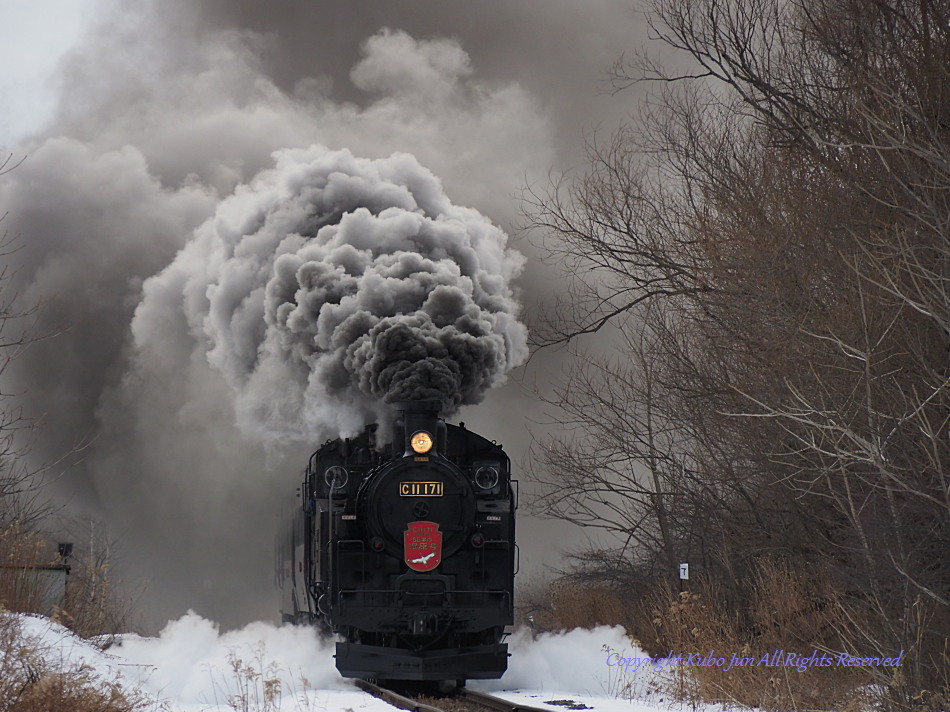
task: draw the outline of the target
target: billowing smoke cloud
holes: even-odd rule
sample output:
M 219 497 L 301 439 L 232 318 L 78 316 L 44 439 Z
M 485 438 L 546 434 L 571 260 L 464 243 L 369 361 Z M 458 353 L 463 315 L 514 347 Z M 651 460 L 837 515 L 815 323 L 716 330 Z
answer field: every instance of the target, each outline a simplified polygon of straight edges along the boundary
M 448 366 L 422 381 L 451 395 L 449 407 L 475 401 L 524 355 L 524 338 L 510 289 L 521 262 L 494 224 L 509 225 L 517 211 L 511 198 L 526 178 L 552 165 L 552 124 L 537 98 L 514 81 L 485 80 L 459 40 L 370 27 L 357 35 L 328 78 L 324 60 L 299 64 L 291 81 L 280 84 L 265 69 L 276 46 L 284 63 L 294 52 L 275 35 L 202 25 L 198 3 L 103 0 L 108 12 L 63 63 L 61 107 L 51 128 L 9 151 L 28 160 L 0 179 L 1 228 L 22 238 L 22 248 L 11 256 L 11 285 L 25 307 L 40 301 L 36 333 L 51 333 L 3 372 L 4 392 L 22 394 L 26 411 L 42 420 L 32 454 L 43 462 L 80 450 L 57 467 L 51 493 L 109 525 L 121 579 L 150 581 L 138 609 L 144 624 L 158 626 L 191 607 L 228 625 L 277 614 L 271 583 L 272 539 L 281 502 L 292 500 L 301 469 L 320 438 L 358 428 L 399 387 L 430 365 Z M 512 431 L 524 422 L 518 407 L 494 408 Z M 464 414 L 475 428 L 501 391 L 494 389 L 487 405 Z M 333 83 L 351 82 L 345 101 Z
M 526 334 L 510 287 L 524 260 L 506 246 L 506 235 L 476 210 L 451 204 L 437 178 L 406 153 L 374 161 L 317 146 L 277 152 L 275 168 L 263 172 L 223 201 L 168 267 L 145 283 L 143 300 L 131 324 L 137 348 L 159 352 L 181 338 L 168 329 L 186 330 L 235 391 L 239 426 L 268 440 L 315 442 L 329 436 L 351 435 L 379 416 L 382 403 L 429 398 L 441 400 L 445 415 L 481 400 L 486 391 L 527 358 Z
M 6 257 L 10 289 L 25 307 L 41 303 L 35 334 L 52 334 L 6 368 L 0 381 L 41 423 L 32 453 L 40 463 L 80 450 L 53 470 L 49 492 L 109 525 L 120 578 L 151 581 L 137 608 L 143 622 L 158 626 L 191 607 L 227 626 L 277 614 L 269 571 L 278 502 L 292 500 L 300 469 L 317 442 L 298 443 L 310 428 L 344 432 L 375 416 L 372 404 L 407 383 L 404 367 L 420 375 L 427 364 L 456 365 L 421 379 L 468 403 L 524 356 L 508 283 L 519 268 L 500 231 L 474 211 L 452 206 L 429 173 L 395 152 L 411 154 L 437 177 L 455 204 L 472 206 L 507 230 L 518 218 L 517 192 L 552 170 L 583 162 L 583 130 L 625 114 L 623 100 L 597 93 L 601 73 L 646 25 L 612 0 L 521 0 L 473 14 L 467 5 L 436 0 L 361 0 L 359 4 L 331 0 L 270 4 L 249 0 L 95 0 L 87 37 L 63 58 L 56 80 L 60 104 L 52 122 L 18 145 L 0 140 L 22 165 L 0 178 L 0 232 L 21 238 L 21 249 Z M 500 438 L 516 462 L 521 458 L 535 401 L 529 387 L 559 369 L 550 351 L 461 416 L 479 433 Z M 522 513 L 519 524 L 523 560 L 536 567 L 558 539 Z M 343 148 L 366 159 L 339 173 L 341 190 L 333 194 L 292 174 L 319 175 L 319 162 L 344 161 Z M 519 281 L 528 311 L 540 293 L 560 288 L 535 255 Z M 359 302 L 398 292 L 408 304 L 361 304 L 367 322 L 343 322 Z M 267 449 L 235 426 L 235 413 L 244 428 L 283 441 Z M 348 347 L 313 341 L 317 334 L 349 339 Z M 94 546 L 86 529 L 77 535 L 76 546 Z M 260 243 L 285 232 L 268 254 Z M 11 66 L 25 64 L 10 42 Z M 328 323 L 312 318 L 320 302 Z M 330 275 L 316 265 L 340 264 Z M 410 295 L 414 278 L 427 285 Z M 373 237 L 373 245 L 343 243 Z M 22 29 L 10 21 L 11 40 Z

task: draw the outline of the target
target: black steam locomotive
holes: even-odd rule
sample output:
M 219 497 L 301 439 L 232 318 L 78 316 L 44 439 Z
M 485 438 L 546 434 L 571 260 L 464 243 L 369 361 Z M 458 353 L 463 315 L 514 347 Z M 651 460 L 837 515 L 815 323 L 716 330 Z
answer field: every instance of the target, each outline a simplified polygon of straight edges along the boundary
M 343 639 L 336 644 L 336 665 L 342 676 L 367 679 L 443 681 L 463 685 L 465 679 L 498 678 L 507 670 L 507 644 L 502 643 L 505 626 L 513 623 L 513 588 L 517 554 L 515 540 L 516 483 L 510 479 L 510 461 L 500 446 L 460 426 L 444 423 L 437 400 L 395 404 L 401 416 L 395 421 L 391 444 L 376 443 L 376 426 L 369 426 L 356 438 L 329 441 L 311 456 L 293 518 L 278 540 L 277 583 L 281 592 L 283 621 L 312 624 Z

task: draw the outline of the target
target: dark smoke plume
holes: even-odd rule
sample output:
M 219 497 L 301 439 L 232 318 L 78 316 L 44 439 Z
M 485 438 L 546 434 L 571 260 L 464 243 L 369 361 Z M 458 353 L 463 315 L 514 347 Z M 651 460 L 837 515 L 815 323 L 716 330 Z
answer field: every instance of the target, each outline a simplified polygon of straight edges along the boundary
M 302 465 L 322 437 L 350 431 L 377 417 L 372 388 L 386 388 L 408 363 L 378 362 L 379 379 L 360 365 L 374 354 L 338 351 L 335 366 L 326 355 L 340 345 L 314 342 L 317 334 L 355 340 L 385 320 L 425 313 L 439 335 L 421 340 L 427 354 L 455 353 L 458 376 L 470 379 L 454 396 L 472 400 L 522 357 L 523 340 L 505 282 L 517 272 L 520 258 L 505 251 L 503 234 L 478 213 L 451 205 L 432 175 L 398 152 L 411 153 L 438 176 L 454 200 L 478 207 L 500 225 L 513 220 L 511 197 L 527 173 L 551 163 L 551 123 L 536 98 L 515 83 L 480 79 L 458 40 L 415 37 L 374 24 L 352 42 L 352 63 L 300 62 L 299 76 L 282 89 L 263 68 L 269 51 L 293 54 L 295 46 L 264 35 L 206 27 L 196 19 L 197 3 L 144 1 L 111 5 L 86 41 L 63 61 L 61 107 L 53 126 L 12 153 L 29 159 L 0 180 L 0 213 L 10 211 L 0 227 L 24 238 L 10 273 L 24 304 L 42 303 L 37 331 L 57 335 L 34 345 L 4 373 L 4 391 L 23 395 L 24 409 L 42 421 L 33 453 L 39 463 L 57 459 L 78 443 L 76 458 L 61 469 L 51 492 L 72 511 L 105 521 L 116 541 L 118 578 L 149 581 L 139 609 L 146 625 L 157 628 L 190 607 L 229 626 L 276 614 L 271 578 L 273 532 L 281 505 L 292 498 Z M 494 388 L 489 403 L 464 414 L 474 428 L 480 417 L 505 423 L 487 434 L 522 428 L 523 411 L 509 404 L 519 390 Z M 427 254 L 416 275 L 432 289 L 409 306 L 384 303 L 396 293 L 375 286 L 412 286 L 410 260 Z M 319 235 L 339 241 L 332 281 L 322 274 Z M 339 100 L 328 70 L 360 91 L 360 103 Z M 313 304 L 322 298 L 341 324 L 313 323 Z M 362 259 L 369 266 L 363 277 L 365 306 L 348 293 Z M 346 307 L 374 316 L 361 326 L 355 318 L 342 325 Z M 316 144 L 349 150 L 367 161 L 308 147 Z
M 24 242 L 10 260 L 11 287 L 26 305 L 41 303 L 37 332 L 57 335 L 34 345 L 0 380 L 42 424 L 32 454 L 39 463 L 57 460 L 76 444 L 81 451 L 59 471 L 50 491 L 73 512 L 104 520 L 116 540 L 117 578 L 149 581 L 138 611 L 154 627 L 192 608 L 229 626 L 276 614 L 271 581 L 272 537 L 280 502 L 292 499 L 301 468 L 321 435 L 305 436 L 309 427 L 345 432 L 376 416 L 367 402 L 431 364 L 447 367 L 422 379 L 426 387 L 451 388 L 459 400 L 471 399 L 523 356 L 505 281 L 518 271 L 518 257 L 504 250 L 504 237 L 476 212 L 451 206 L 430 174 L 392 153 L 410 153 L 442 180 L 447 194 L 507 227 L 518 219 L 516 194 L 552 169 L 583 163 L 583 129 L 627 112 L 624 103 L 597 91 L 600 74 L 642 29 L 638 17 L 610 0 L 525 0 L 493 3 L 491 12 L 473 14 L 467 6 L 433 0 L 361 0 L 358 7 L 340 0 L 271 4 L 243 0 L 98 0 L 85 38 L 62 58 L 58 74 L 59 104 L 51 123 L 7 150 L 28 160 L 0 180 L 0 228 Z M 344 251 L 336 253 L 338 302 L 320 294 L 333 286 L 303 251 L 320 251 L 317 234 L 362 222 L 410 225 L 390 239 L 439 238 L 415 275 L 432 289 L 411 306 L 357 305 L 341 289 L 356 276 Z M 558 354 L 549 350 L 475 407 L 460 411 L 470 428 L 503 443 L 516 462 L 530 441 L 525 423 L 542 418 L 532 392 L 559 370 Z M 382 161 L 351 162 L 383 177 L 357 195 L 344 222 L 344 198 L 323 195 L 325 213 L 307 201 L 306 161 L 285 153 L 274 171 L 273 151 L 315 144 Z M 329 317 L 351 306 L 374 317 L 334 327 L 354 345 L 321 383 L 310 380 L 310 363 L 333 350 L 313 337 L 327 333 L 304 305 L 322 299 Z M 527 308 L 561 286 L 525 241 L 529 261 L 519 281 Z M 520 546 L 533 567 L 541 566 L 557 538 L 522 512 Z M 384 278 L 382 248 L 362 285 L 403 284 L 395 260 Z M 285 330 L 263 318 L 270 297 L 289 308 Z M 260 244 L 282 219 L 290 238 L 267 253 Z M 235 400 L 239 420 L 261 436 L 287 439 L 266 449 L 235 426 Z M 457 270 L 462 295 L 441 289 L 450 270 Z M 347 189 L 376 178 L 340 171 Z M 385 360 L 398 347 L 413 357 Z M 362 343 L 385 348 L 357 352 Z M 312 397 L 325 390 L 324 408 Z M 276 273 L 276 249 L 285 259 Z
M 527 357 L 526 335 L 510 285 L 521 269 L 524 258 L 506 247 L 507 236 L 478 211 L 451 204 L 436 177 L 406 153 L 372 161 L 318 146 L 276 152 L 276 168 L 265 170 L 223 202 L 166 269 L 145 283 L 143 300 L 131 324 L 138 350 L 158 352 L 181 335 L 169 335 L 168 329 L 186 329 L 235 391 L 239 427 L 268 441 L 305 441 L 354 432 L 380 415 L 381 402 L 437 397 L 449 416 L 462 405 L 475 403 Z

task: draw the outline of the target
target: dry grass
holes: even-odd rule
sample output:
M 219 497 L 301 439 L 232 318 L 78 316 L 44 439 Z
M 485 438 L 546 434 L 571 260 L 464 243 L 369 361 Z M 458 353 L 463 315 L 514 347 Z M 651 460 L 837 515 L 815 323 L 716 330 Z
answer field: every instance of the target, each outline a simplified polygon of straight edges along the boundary
M 53 580 L 43 576 L 43 571 L 33 567 L 49 565 L 55 563 L 49 553 L 47 543 L 35 533 L 23 531 L 16 525 L 0 531 L 0 604 L 9 610 L 28 613 L 47 613 L 45 609 L 51 596 Z
M 110 564 L 97 562 L 89 557 L 83 557 L 72 567 L 62 608 L 54 616 L 58 621 L 82 637 L 104 636 L 132 630 L 133 601 L 123 594 L 120 586 L 116 585 L 110 576 Z
M 62 562 L 55 547 L 36 533 L 14 526 L 0 532 L 0 712 L 132 712 L 155 708 L 153 704 L 137 693 L 122 689 L 117 681 L 100 679 L 87 667 L 57 665 L 55 655 L 22 636 L 20 620 L 14 613 L 49 615 L 84 638 L 118 632 L 127 618 L 129 607 L 121 605 L 107 576 L 108 566 L 81 557 L 68 576 L 61 570 L 43 568 L 60 566 Z
M 82 553 L 71 562 L 67 576 L 60 569 L 63 563 L 55 545 L 45 540 L 41 535 L 14 526 L 0 532 L 0 605 L 10 611 L 22 613 L 35 613 L 49 616 L 83 638 L 126 632 L 133 628 L 131 623 L 133 604 L 131 598 L 125 597 L 111 578 L 109 560 Z
M 536 579 L 520 586 L 517 596 L 516 625 L 525 625 L 542 632 L 594 627 L 602 625 L 621 625 L 629 630 L 632 622 L 631 608 L 625 603 L 615 588 L 605 583 L 579 583 L 569 579 L 550 580 Z
M 249 657 L 241 658 L 233 649 L 228 656 L 230 674 L 215 675 L 213 681 L 214 705 L 225 705 L 235 712 L 277 712 L 291 705 L 294 712 L 314 712 L 325 709 L 318 695 L 311 694 L 314 690 L 308 680 L 302 676 L 295 677 L 288 681 L 281 680 L 282 667 L 275 661 L 265 659 L 265 646 L 260 642 Z
M 652 653 L 698 654 L 700 658 L 724 659 L 724 665 L 678 667 L 675 684 L 677 696 L 693 702 L 714 701 L 772 710 L 805 709 L 858 709 L 868 703 L 858 691 L 872 680 L 861 669 L 833 666 L 800 668 L 790 664 L 789 653 L 807 659 L 816 651 L 818 656 L 842 649 L 836 635 L 841 611 L 833 595 L 799 572 L 767 560 L 759 563 L 750 587 L 749 607 L 744 611 L 728 604 L 724 592 L 712 581 L 700 579 L 696 588 L 702 593 L 673 591 L 670 587 L 658 587 L 642 609 L 642 641 Z M 733 665 L 733 654 L 739 661 L 746 659 L 747 665 Z
M 61 668 L 50 662 L 55 656 L 22 636 L 19 618 L 0 609 L 0 712 L 138 712 L 154 708 L 153 704 L 137 693 L 123 690 L 117 682 L 96 677 L 90 669 L 80 666 Z
M 771 710 L 858 710 L 873 709 L 950 710 L 947 685 L 931 690 L 910 689 L 907 678 L 909 656 L 905 650 L 904 668 L 853 668 L 834 665 L 802 667 L 789 664 L 789 653 L 805 658 L 824 653 L 830 659 L 840 651 L 876 655 L 866 641 L 866 621 L 806 567 L 797 568 L 768 559 L 758 561 L 741 600 L 735 600 L 735 585 L 727 590 L 706 577 L 690 581 L 691 590 L 681 593 L 670 581 L 639 581 L 636 590 L 621 591 L 607 583 L 581 582 L 567 578 L 553 581 L 535 580 L 522 585 L 518 598 L 518 621 L 540 632 L 601 625 L 620 625 L 652 656 L 700 654 L 696 662 L 714 651 L 713 658 L 724 658 L 724 665 L 676 667 L 669 693 L 693 704 L 715 702 Z M 731 665 L 733 653 L 738 659 L 751 658 L 757 664 Z M 764 665 L 764 655 L 771 662 L 781 660 L 781 665 Z

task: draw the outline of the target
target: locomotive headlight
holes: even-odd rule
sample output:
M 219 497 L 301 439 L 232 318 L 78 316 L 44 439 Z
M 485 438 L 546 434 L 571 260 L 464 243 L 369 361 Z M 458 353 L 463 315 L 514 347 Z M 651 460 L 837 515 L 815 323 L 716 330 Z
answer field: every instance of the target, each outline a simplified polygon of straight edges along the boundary
M 324 475 L 324 479 L 327 486 L 336 489 L 340 489 L 346 486 L 348 479 L 348 472 L 343 466 L 335 465 L 327 468 Z
M 492 489 L 498 484 L 499 478 L 499 472 L 495 467 L 489 466 L 484 466 L 477 469 L 474 479 L 475 483 L 480 489 L 487 490 Z
M 432 437 L 428 432 L 422 431 L 418 431 L 413 434 L 410 440 L 410 445 L 413 451 L 419 454 L 424 454 L 429 452 L 433 445 Z

